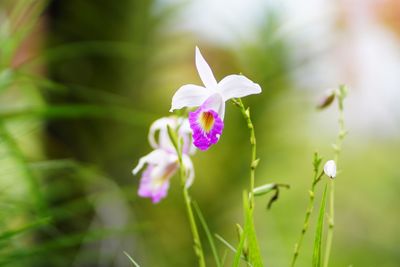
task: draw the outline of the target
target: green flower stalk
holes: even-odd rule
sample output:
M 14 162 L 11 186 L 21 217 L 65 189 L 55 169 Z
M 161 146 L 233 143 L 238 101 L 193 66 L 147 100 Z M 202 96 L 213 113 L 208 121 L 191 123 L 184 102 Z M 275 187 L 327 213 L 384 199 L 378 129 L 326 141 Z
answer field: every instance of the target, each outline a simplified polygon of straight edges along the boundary
M 327 239 L 324 262 L 324 267 L 328 266 L 331 247 L 333 237 L 334 219 L 334 179 L 336 176 L 336 166 L 346 132 L 344 124 L 343 105 L 343 101 L 346 95 L 347 90 L 345 86 L 340 86 L 338 90 L 335 90 L 329 93 L 318 106 L 319 109 L 327 108 L 337 97 L 339 105 L 339 132 L 336 144 L 333 145 L 335 151 L 334 160 L 330 160 L 326 162 L 322 171 L 319 171 L 322 159 L 316 152 L 314 156 L 313 164 L 314 168 L 314 176 L 309 193 L 309 200 L 302 229 L 298 241 L 295 245 L 294 251 L 291 263 L 291 267 L 294 267 L 299 254 L 304 237 L 308 229 L 310 218 L 314 207 L 315 189 L 316 185 L 321 179 L 324 174 L 330 178 L 329 185 L 330 189 L 329 196 L 328 232 Z
M 250 186 L 249 190 L 248 199 L 246 193 L 243 194 L 243 203 L 245 214 L 245 223 L 243 233 L 242 232 L 236 255 L 235 257 L 233 266 L 238 266 L 241 254 L 243 254 L 248 261 L 254 266 L 263 266 L 262 259 L 260 253 L 259 245 L 256 236 L 253 213 L 255 205 L 254 198 L 255 176 L 255 171 L 258 165 L 259 160 L 256 156 L 256 140 L 254 126 L 251 119 L 250 114 L 250 108 L 245 108 L 240 98 L 232 100 L 234 104 L 239 107 L 243 116 L 246 120 L 247 126 L 250 132 L 251 155 L 250 172 Z M 247 244 L 245 249 L 244 250 L 245 244 Z
M 178 156 L 178 160 L 180 168 L 180 174 L 181 186 L 185 203 L 187 213 L 192 233 L 193 237 L 194 247 L 194 251 L 198 258 L 199 267 L 205 267 L 206 265 L 204 255 L 200 238 L 192 207 L 192 202 L 188 190 L 186 178 L 187 177 L 184 163 L 182 154 L 183 146 L 184 143 L 182 138 L 179 139 L 174 131 L 168 125 L 168 133 L 171 140 L 176 150 Z
M 336 144 L 333 145 L 334 151 L 334 161 L 337 165 L 341 151 L 342 145 L 347 132 L 345 128 L 344 117 L 344 100 L 347 95 L 347 88 L 345 85 L 341 85 L 338 90 L 334 91 L 338 99 L 339 115 L 338 124 L 339 122 L 339 132 L 337 138 Z M 330 179 L 330 184 L 329 207 L 329 211 L 328 218 L 329 216 L 328 227 L 328 232 L 327 236 L 325 254 L 324 263 L 323 267 L 328 267 L 333 238 L 334 230 L 334 183 L 335 183 L 334 179 Z
M 320 166 L 322 159 L 318 154 L 319 153 L 315 153 L 313 162 L 314 172 L 313 180 L 311 186 L 309 193 L 309 201 L 306 212 L 302 229 L 301 230 L 300 236 L 296 244 L 295 245 L 294 252 L 291 263 L 291 267 L 294 267 L 300 251 L 303 241 L 305 235 L 307 231 L 309 226 L 309 222 L 311 215 L 313 211 L 315 196 L 315 188 L 317 184 L 321 179 L 322 175 L 323 177 L 324 172 L 319 173 Z

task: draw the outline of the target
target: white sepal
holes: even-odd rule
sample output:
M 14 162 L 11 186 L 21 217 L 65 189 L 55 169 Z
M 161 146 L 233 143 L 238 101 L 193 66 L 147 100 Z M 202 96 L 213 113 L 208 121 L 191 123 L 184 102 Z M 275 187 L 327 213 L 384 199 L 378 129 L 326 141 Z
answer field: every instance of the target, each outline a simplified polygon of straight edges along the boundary
M 203 57 L 198 47 L 196 45 L 195 57 L 196 67 L 200 77 L 205 87 L 210 88 L 216 87 L 217 83 L 217 82 L 210 67 Z
M 229 75 L 224 78 L 218 83 L 219 91 L 223 97 L 224 101 L 234 98 L 239 98 L 254 94 L 258 94 L 261 93 L 261 87 L 257 84 L 253 82 L 246 77 L 242 75 Z

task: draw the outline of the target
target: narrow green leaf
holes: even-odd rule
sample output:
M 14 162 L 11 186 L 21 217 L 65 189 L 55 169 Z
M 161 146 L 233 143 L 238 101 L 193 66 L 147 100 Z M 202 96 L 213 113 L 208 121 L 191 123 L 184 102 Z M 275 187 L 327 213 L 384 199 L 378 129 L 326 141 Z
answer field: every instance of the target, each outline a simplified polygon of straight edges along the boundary
M 16 107 L 4 109 L 0 109 L 0 119 L 7 120 L 17 118 L 29 118 L 34 117 L 54 119 L 70 119 L 86 117 L 87 118 L 107 118 L 135 125 L 145 125 L 154 118 L 153 116 L 126 108 L 122 108 L 111 106 L 105 106 L 89 104 L 65 104 L 63 105 L 59 105 L 36 107 Z
M 215 233 L 215 237 L 220 241 L 228 248 L 233 252 L 236 253 L 237 250 L 235 249 L 233 245 L 232 245 L 222 237 L 220 235 L 216 234 Z
M 244 226 L 243 233 L 239 241 L 239 244 L 237 248 L 233 264 L 234 267 L 238 267 L 239 265 L 240 259 L 242 255 L 244 244 L 247 237 L 248 229 L 248 215 L 247 217 L 249 207 L 248 206 L 248 199 L 246 191 L 244 191 L 243 194 L 243 207 L 245 211 L 245 221 Z
M 211 248 L 213 255 L 215 260 L 216 266 L 221 267 L 221 261 L 215 245 L 213 237 L 205 220 L 197 203 L 198 202 L 192 201 L 192 204 L 196 213 L 205 232 Z
M 131 256 L 125 251 L 122 252 L 126 255 L 133 265 L 133 266 L 137 267 L 141 267 L 140 266 L 137 262 L 135 262 Z
M 249 259 L 250 263 L 254 266 L 258 266 L 262 267 L 263 265 L 262 259 L 260 251 L 256 234 L 254 224 L 253 218 L 251 210 L 248 210 L 248 238 L 248 245 Z
M 313 267 L 320 267 L 322 262 L 322 248 L 321 250 L 322 244 L 323 228 L 325 215 L 326 199 L 327 186 L 326 184 L 321 202 L 321 203 L 318 220 L 316 231 L 314 244 L 314 248 L 312 264 Z
M 5 239 L 7 240 L 12 238 L 25 232 L 39 228 L 44 225 L 46 225 L 50 222 L 50 218 L 43 218 L 21 227 L 16 229 L 6 231 L 1 233 L 0 236 L 0 240 L 4 240 Z
M 237 251 L 232 244 L 231 244 L 226 240 L 224 238 L 217 234 L 215 234 L 215 237 L 221 242 L 230 250 L 234 253 L 238 252 Z M 242 256 L 240 256 L 240 260 L 241 259 L 246 262 L 247 265 L 248 263 L 248 266 L 253 266 Z M 222 261 L 222 266 L 226 265 L 225 264 L 226 252 L 223 256 Z
M 14 249 L 6 256 L 2 256 L 0 259 L 0 266 L 4 266 L 12 264 L 13 267 L 17 262 L 27 260 L 32 257 L 40 257 L 40 259 L 48 259 L 60 256 L 59 252 L 61 252 L 65 249 L 80 244 L 93 242 L 98 240 L 102 240 L 111 237 L 109 236 L 125 235 L 129 233 L 135 232 L 138 230 L 136 226 L 125 229 L 107 229 L 103 228 L 95 229 L 90 229 L 89 231 L 85 231 L 68 235 L 64 235 L 60 237 L 43 243 L 39 243 L 32 247 L 28 249 L 24 247 Z
M 244 225 L 243 234 L 240 239 L 239 244 L 235 256 L 233 266 L 237 267 L 239 264 L 242 254 L 244 258 L 248 262 L 253 266 L 263 266 L 262 260 L 254 227 L 253 217 L 252 214 L 253 210 L 249 205 L 249 201 L 247 192 L 245 190 L 243 193 L 243 205 L 245 213 L 245 221 Z

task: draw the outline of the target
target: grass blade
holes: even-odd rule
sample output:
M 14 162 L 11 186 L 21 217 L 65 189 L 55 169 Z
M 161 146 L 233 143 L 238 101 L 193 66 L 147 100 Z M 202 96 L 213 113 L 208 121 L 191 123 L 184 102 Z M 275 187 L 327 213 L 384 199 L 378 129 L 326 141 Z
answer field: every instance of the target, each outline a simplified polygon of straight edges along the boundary
M 248 211 L 249 207 L 248 206 L 248 201 L 247 194 L 244 190 L 243 195 L 243 207 L 245 210 L 245 219 L 243 232 L 240 238 L 239 244 L 237 249 L 236 252 L 233 264 L 234 267 L 238 267 L 239 265 L 241 255 L 242 257 L 244 245 L 247 237 L 248 229 Z
M 321 202 L 321 203 L 318 220 L 315 237 L 314 245 L 314 249 L 312 262 L 312 266 L 315 267 L 320 267 L 322 262 L 322 257 L 321 253 L 322 249 L 321 248 L 322 242 L 323 228 L 325 215 L 326 199 L 327 186 L 326 184 Z
M 43 226 L 48 224 L 50 222 L 50 218 L 43 218 L 26 225 L 23 226 L 17 229 L 10 230 L 2 232 L 0 235 L 0 241 L 7 240 L 9 240 L 15 237 L 28 231 L 37 229 Z
M 122 108 L 113 106 L 109 106 L 88 104 L 61 104 L 57 105 L 38 107 L 20 107 L 8 109 L 0 109 L 0 120 L 8 120 L 18 118 L 36 118 L 59 119 L 78 119 L 83 117 L 88 118 L 100 118 L 104 119 L 106 118 L 134 125 L 142 126 L 145 125 L 155 117 L 142 112 L 132 110 L 127 108 Z
M 133 265 L 133 266 L 138 267 L 140 267 L 140 265 L 134 261 L 132 257 L 125 251 L 122 252 L 126 255 Z
M 234 247 L 234 246 L 229 243 L 229 242 L 219 235 L 217 234 L 215 234 L 215 237 L 220 241 L 230 250 L 234 253 L 237 253 L 237 251 Z M 221 265 L 223 266 L 225 265 L 226 257 L 226 250 L 223 256 Z M 251 267 L 252 266 L 241 254 L 240 259 L 241 259 L 246 262 L 247 265 Z
M 215 237 L 220 241 L 228 248 L 233 252 L 236 253 L 237 251 L 231 244 L 222 237 L 220 235 L 216 234 L 215 233 Z
M 192 202 L 195 212 L 196 212 L 202 226 L 205 232 L 211 248 L 215 261 L 217 267 L 221 267 L 221 261 L 219 257 L 219 255 L 214 242 L 213 236 L 212 236 L 208 226 L 203 216 L 197 203 L 196 202 Z
M 243 197 L 243 205 L 245 212 L 245 220 L 243 232 L 242 236 L 240 237 L 240 241 L 238 246 L 234 260 L 233 266 L 239 266 L 239 261 L 242 254 L 246 261 L 250 262 L 254 266 L 263 266 L 262 260 L 254 227 L 253 214 L 253 209 L 249 205 L 248 195 L 244 190 Z

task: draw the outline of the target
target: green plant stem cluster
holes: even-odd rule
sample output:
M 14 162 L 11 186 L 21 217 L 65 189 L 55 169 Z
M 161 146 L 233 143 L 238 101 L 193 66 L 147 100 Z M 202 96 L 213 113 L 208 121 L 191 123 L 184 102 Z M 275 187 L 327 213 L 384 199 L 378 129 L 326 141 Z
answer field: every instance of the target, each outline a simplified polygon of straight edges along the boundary
M 313 181 L 309 193 L 309 202 L 306 211 L 303 226 L 298 241 L 295 245 L 294 252 L 290 266 L 294 267 L 299 254 L 304 237 L 308 229 L 310 218 L 314 207 L 315 191 L 315 187 L 325 173 L 323 171 L 319 171 L 322 159 L 316 152 L 313 160 L 314 172 Z M 336 97 L 338 99 L 339 115 L 339 131 L 336 143 L 333 145 L 334 151 L 334 160 L 337 165 L 343 141 L 346 134 L 344 119 L 344 107 L 343 102 L 347 92 L 346 86 L 342 85 L 338 89 L 332 92 L 322 106 L 318 108 L 327 108 L 333 101 Z M 328 227 L 325 250 L 323 266 L 328 267 L 331 248 L 332 244 L 334 229 L 334 179 L 329 179 L 329 204 L 328 223 Z M 320 216 L 314 244 L 313 266 L 322 266 L 322 258 L 321 245 L 323 232 L 322 231 L 324 216 Z M 320 211 L 325 212 L 326 199 L 325 197 L 326 189 L 325 189 Z

